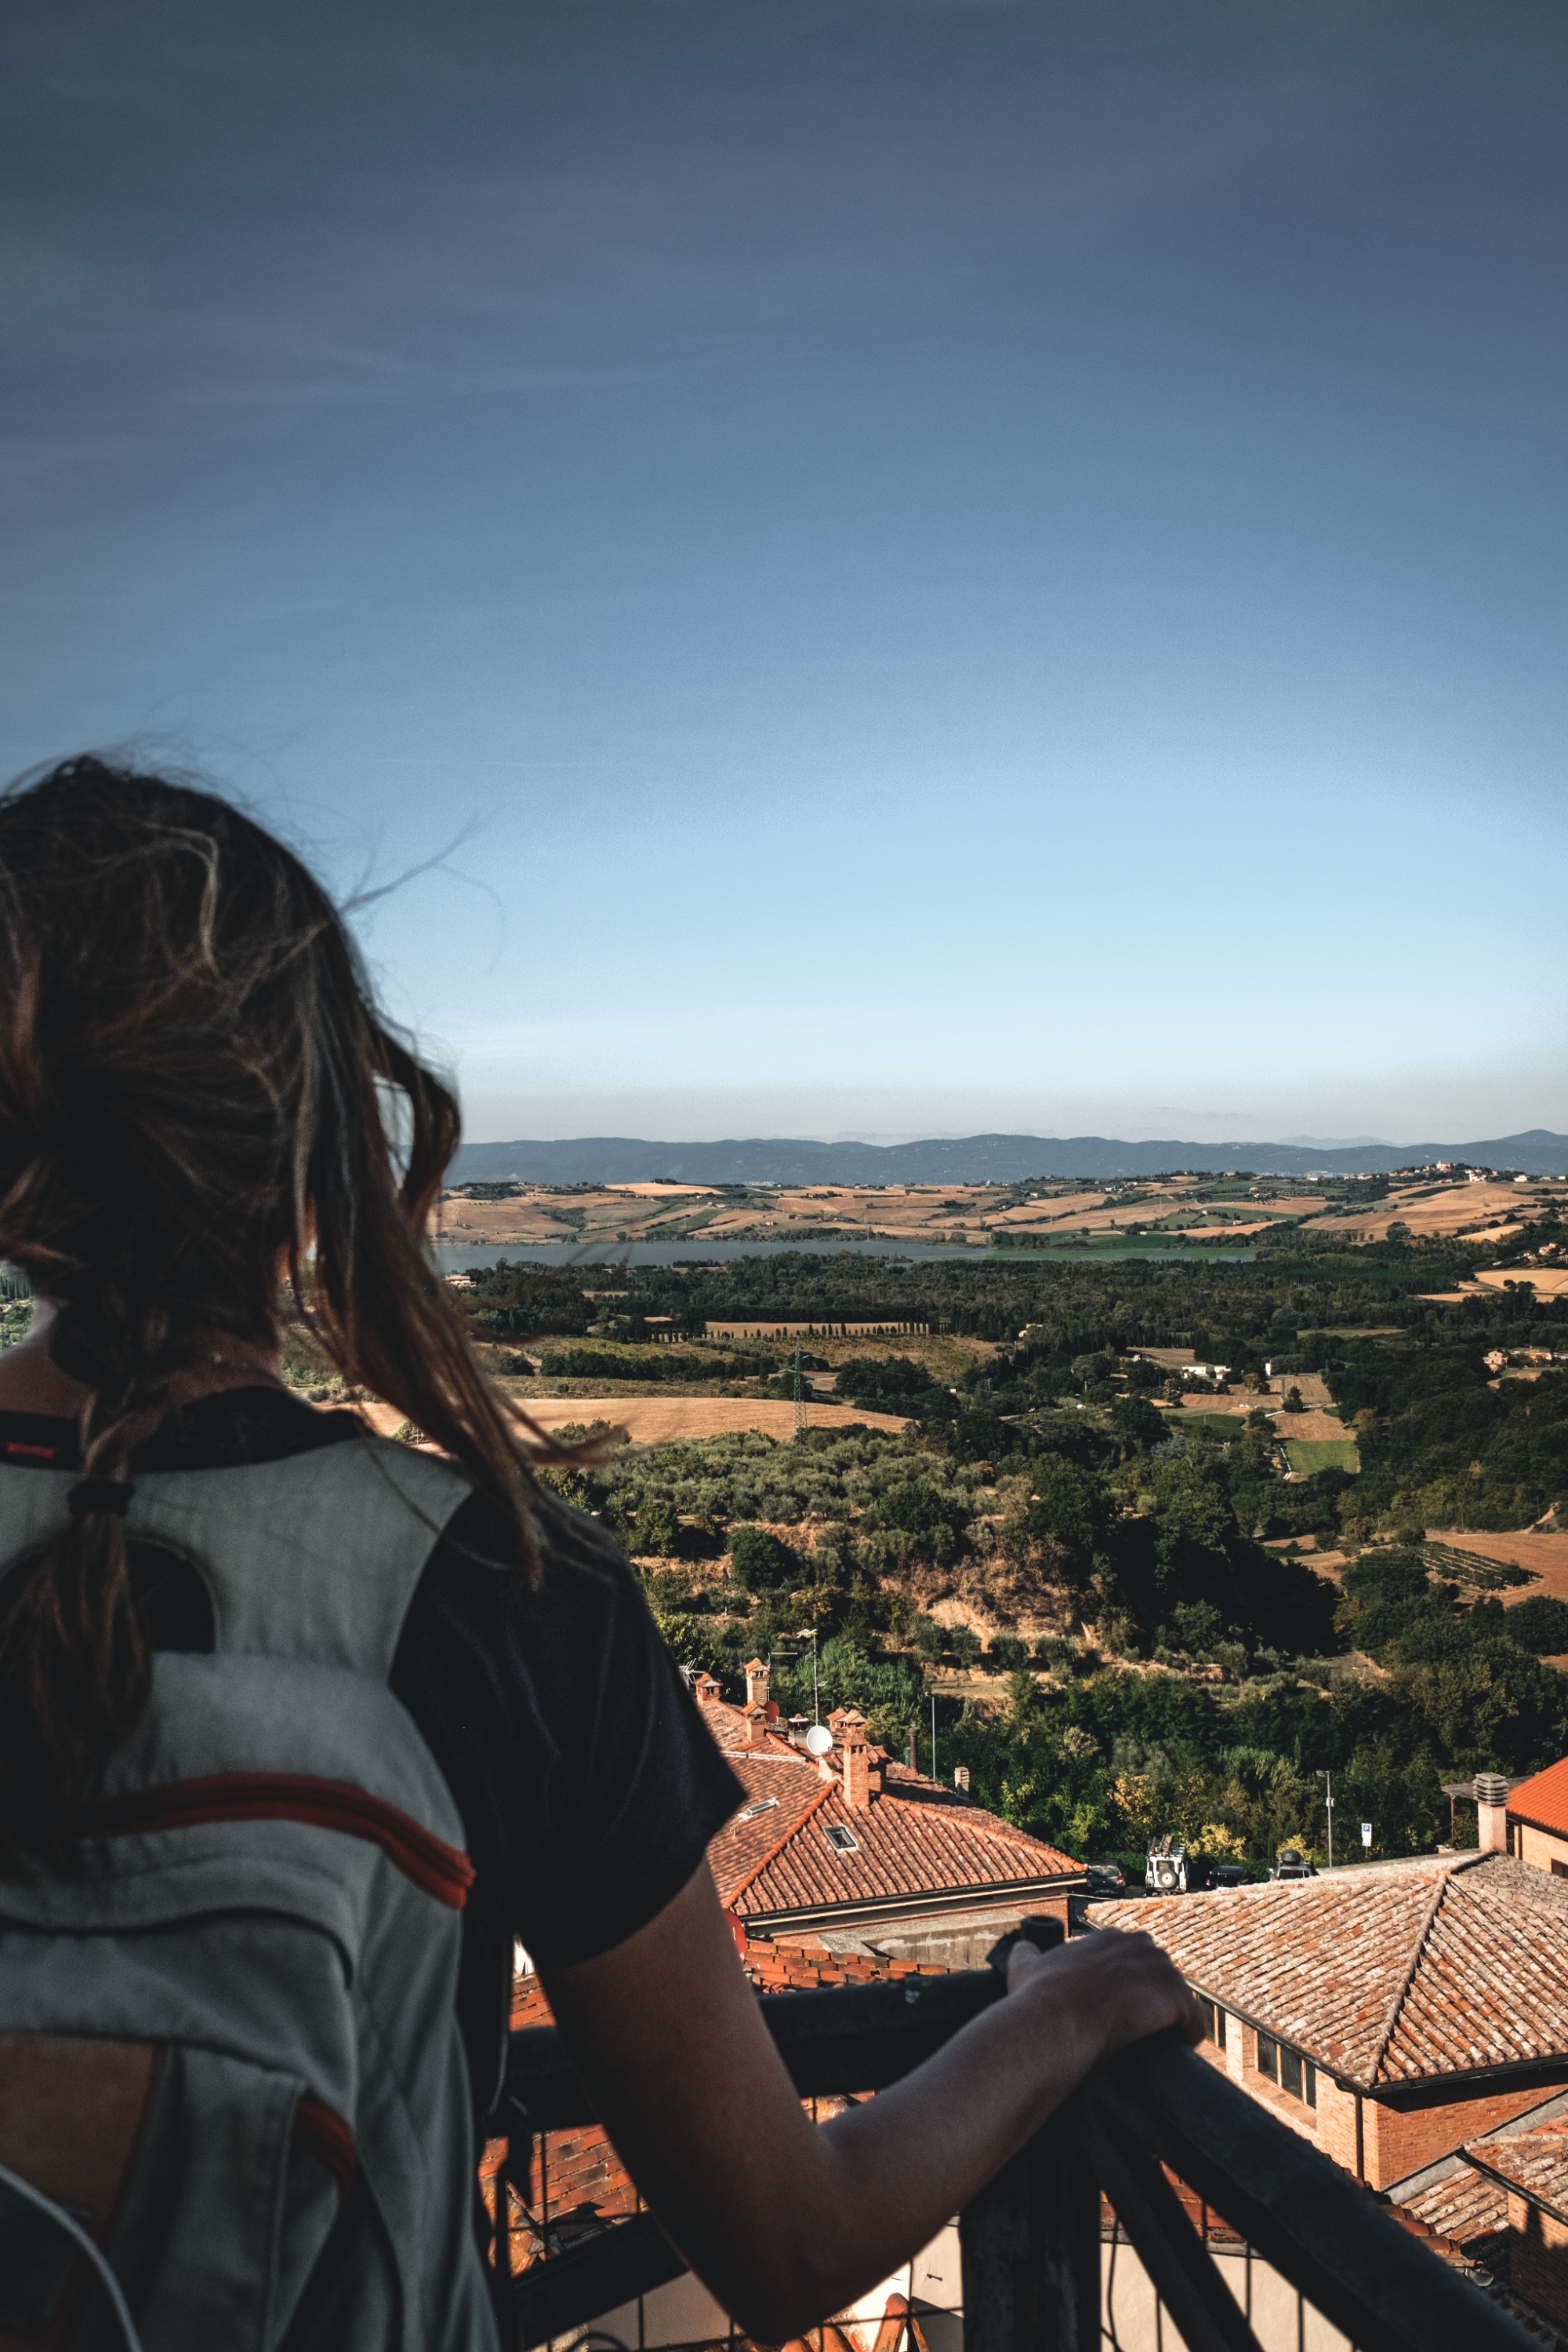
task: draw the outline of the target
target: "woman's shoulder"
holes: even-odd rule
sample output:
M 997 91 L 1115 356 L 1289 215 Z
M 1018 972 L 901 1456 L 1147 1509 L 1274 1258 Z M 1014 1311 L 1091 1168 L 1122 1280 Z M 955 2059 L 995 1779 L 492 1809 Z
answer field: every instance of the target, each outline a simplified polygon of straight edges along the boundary
M 531 1497 L 530 1517 L 541 1570 L 534 1580 L 525 1574 L 515 1531 L 502 1510 L 482 1492 L 471 1492 L 454 1514 L 430 1557 L 424 1580 L 428 1599 L 437 1598 L 489 1619 L 498 1614 L 543 1624 L 588 1618 L 600 1622 L 632 1607 L 640 1617 L 647 1614 L 639 1580 L 619 1543 L 598 1521 L 542 1487 Z

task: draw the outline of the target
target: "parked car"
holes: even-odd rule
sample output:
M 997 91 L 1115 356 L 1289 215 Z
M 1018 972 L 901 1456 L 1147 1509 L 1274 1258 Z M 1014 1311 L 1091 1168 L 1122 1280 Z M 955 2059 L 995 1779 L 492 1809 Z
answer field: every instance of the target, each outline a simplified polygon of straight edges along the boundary
M 1127 1882 L 1121 1864 L 1112 1859 L 1089 1862 L 1086 1865 L 1087 1892 L 1102 1895 L 1119 1895 L 1126 1891 Z
M 1215 1889 L 1235 1889 L 1248 1883 L 1248 1874 L 1244 1865 L 1232 1862 L 1217 1864 L 1214 1868 L 1212 1883 Z
M 1184 1843 L 1167 1834 L 1148 1849 L 1144 1885 L 1149 1893 L 1158 1895 L 1186 1893 L 1189 1883 L 1186 1850 Z
M 1304 1880 L 1319 1874 L 1316 1870 L 1297 1850 L 1287 1848 L 1282 1851 L 1270 1874 L 1272 1879 L 1279 1881 Z

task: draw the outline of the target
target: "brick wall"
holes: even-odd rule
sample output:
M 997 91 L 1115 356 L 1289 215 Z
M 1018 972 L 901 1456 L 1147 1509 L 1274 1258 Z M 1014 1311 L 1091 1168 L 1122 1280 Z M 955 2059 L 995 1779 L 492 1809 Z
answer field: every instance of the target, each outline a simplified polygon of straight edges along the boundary
M 1454 2151 L 1463 2141 L 1479 2137 L 1534 2106 L 1551 2094 L 1536 2083 L 1533 2086 L 1457 2098 L 1451 2102 L 1402 2110 L 1373 2097 L 1364 2100 L 1364 2130 L 1366 2175 L 1373 2187 L 1384 2187 Z
M 1463 2096 L 1438 2104 L 1402 2109 L 1373 2095 L 1362 2097 L 1361 2175 L 1373 2189 L 1385 2188 L 1539 2104 L 1549 2094 L 1537 2080 L 1531 2086 Z M 1202 2045 L 1205 2057 L 1246 2093 L 1351 2174 L 1357 2174 L 1356 2094 L 1320 2071 L 1317 2074 L 1315 2108 L 1278 2085 L 1257 2069 L 1257 2032 L 1232 2013 L 1226 2020 L 1226 2047 L 1222 2052 L 1212 2040 Z
M 1555 2326 L 1568 2326 L 1568 2226 L 1528 2203 L 1526 2200 L 1511 2194 L 1508 2198 L 1510 2278 L 1513 2290 Z

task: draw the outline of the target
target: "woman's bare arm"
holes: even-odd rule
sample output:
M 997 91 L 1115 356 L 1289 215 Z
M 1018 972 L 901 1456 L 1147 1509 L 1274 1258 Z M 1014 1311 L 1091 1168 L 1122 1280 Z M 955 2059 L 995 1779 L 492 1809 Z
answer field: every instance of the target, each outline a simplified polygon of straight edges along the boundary
M 617 1949 L 577 1966 L 542 1971 L 550 2003 L 617 2151 L 679 2251 L 743 2329 L 763 2342 L 779 2343 L 839 2309 L 910 2259 L 1032 2135 L 1103 2054 L 1172 2024 L 1195 2042 L 1203 2032 L 1196 2006 L 1173 1965 L 1147 1937 L 1106 1934 L 1042 1955 L 1025 1945 L 1013 1953 L 1007 1998 L 963 2028 L 935 2057 L 890 2089 L 818 2128 L 809 2121 L 759 2014 L 704 1864 L 660 1915 Z

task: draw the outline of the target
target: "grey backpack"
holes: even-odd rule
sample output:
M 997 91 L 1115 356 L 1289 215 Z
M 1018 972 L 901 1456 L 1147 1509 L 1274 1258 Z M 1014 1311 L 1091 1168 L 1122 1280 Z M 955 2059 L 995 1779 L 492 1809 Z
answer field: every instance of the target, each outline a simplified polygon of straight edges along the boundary
M 405 1612 L 432 1544 L 469 1490 L 447 1467 L 405 1447 L 367 1439 L 256 1466 L 138 1476 L 127 1518 L 128 1538 L 171 1550 L 199 1569 L 214 1604 L 214 1651 L 158 1654 L 147 1715 L 108 1766 L 83 1815 L 79 1869 L 0 1878 L 0 2352 L 106 2352 L 137 2337 L 151 2352 L 495 2352 L 499 2338 L 475 2231 L 471 2099 L 454 2010 L 462 1906 L 471 1874 L 451 1795 L 416 1729 L 385 1684 Z M 0 1570 L 43 1546 L 63 1522 L 75 1472 L 0 1465 Z M 75 2222 L 77 2238 L 37 2208 L 41 2198 Z

